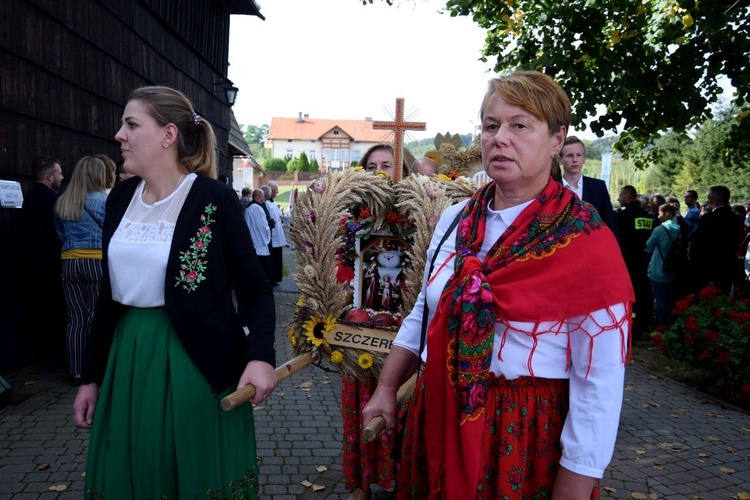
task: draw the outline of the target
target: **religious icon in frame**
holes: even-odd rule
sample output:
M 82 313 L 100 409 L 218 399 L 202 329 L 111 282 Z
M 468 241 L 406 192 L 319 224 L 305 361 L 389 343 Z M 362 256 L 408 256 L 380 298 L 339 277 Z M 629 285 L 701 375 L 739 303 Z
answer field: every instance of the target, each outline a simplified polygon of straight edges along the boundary
M 404 291 L 406 284 L 404 280 L 404 270 L 409 265 L 407 252 L 409 248 L 408 243 L 396 237 L 380 234 L 358 240 L 358 256 L 355 262 L 355 273 L 354 306 L 377 312 L 385 312 L 393 314 L 401 311 L 403 305 Z

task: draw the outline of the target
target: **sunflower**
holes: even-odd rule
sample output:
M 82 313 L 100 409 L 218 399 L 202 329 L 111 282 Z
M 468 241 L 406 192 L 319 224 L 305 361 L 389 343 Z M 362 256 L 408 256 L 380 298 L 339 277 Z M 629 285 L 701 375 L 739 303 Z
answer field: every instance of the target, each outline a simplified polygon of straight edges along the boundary
M 343 360 L 343 355 L 340 351 L 336 350 L 331 352 L 330 361 L 335 364 L 340 364 Z
M 382 179 L 387 180 L 390 184 L 392 181 L 391 177 L 385 172 L 383 171 L 378 171 L 374 173 Z
M 290 342 L 293 347 L 297 347 L 297 339 L 295 335 L 295 328 L 291 327 L 288 332 L 288 337 Z
M 299 309 L 305 306 L 306 305 L 306 301 L 305 297 L 301 295 L 296 303 L 296 308 Z
M 303 324 L 303 329 L 309 342 L 318 347 L 322 345 L 328 348 L 328 344 L 325 338 L 325 334 L 333 328 L 337 324 L 331 314 L 323 318 L 316 316 L 314 316 Z
M 366 353 L 361 353 L 358 358 L 358 362 L 359 366 L 363 369 L 368 369 L 372 367 L 374 362 L 373 358 L 370 354 Z

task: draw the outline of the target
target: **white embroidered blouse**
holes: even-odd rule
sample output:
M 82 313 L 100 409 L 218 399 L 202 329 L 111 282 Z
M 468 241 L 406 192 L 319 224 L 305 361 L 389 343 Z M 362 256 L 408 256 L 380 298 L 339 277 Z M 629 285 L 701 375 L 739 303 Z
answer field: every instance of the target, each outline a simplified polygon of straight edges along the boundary
M 164 292 L 166 268 L 177 219 L 197 174 L 192 173 L 187 176 L 169 196 L 151 205 L 146 204 L 142 199 L 144 182 L 139 183 L 124 215 L 109 244 L 108 261 L 113 300 L 126 305 L 137 307 L 157 307 L 165 305 Z

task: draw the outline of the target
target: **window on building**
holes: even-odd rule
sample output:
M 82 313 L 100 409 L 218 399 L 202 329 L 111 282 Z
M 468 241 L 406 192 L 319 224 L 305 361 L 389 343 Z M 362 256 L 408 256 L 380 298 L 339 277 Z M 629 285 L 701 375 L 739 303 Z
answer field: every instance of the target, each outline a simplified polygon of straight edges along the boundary
M 316 150 L 309 150 L 309 154 L 308 154 L 310 162 L 311 161 L 316 159 Z
M 362 151 L 358 150 L 353 150 L 352 153 L 352 161 L 360 162 L 358 161 L 360 160 L 362 155 Z
M 287 149 L 286 152 L 285 157 L 289 159 L 293 158 L 293 149 Z

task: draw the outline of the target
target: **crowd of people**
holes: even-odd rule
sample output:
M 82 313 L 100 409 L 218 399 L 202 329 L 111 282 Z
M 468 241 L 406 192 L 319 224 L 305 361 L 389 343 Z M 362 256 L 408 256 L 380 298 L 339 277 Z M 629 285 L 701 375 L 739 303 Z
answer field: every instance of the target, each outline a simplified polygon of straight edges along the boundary
M 710 283 L 727 293 L 747 292 L 749 206 L 730 205 L 730 191 L 722 185 L 710 188 L 703 206 L 696 191 L 684 193 L 685 213 L 675 197 L 639 196 L 634 186 L 622 186 L 614 209 L 603 181 L 582 175 L 586 154 L 583 142 L 568 134 L 571 118 L 570 98 L 552 79 L 536 71 L 519 71 L 492 79 L 480 107 L 482 162 L 490 180 L 469 199 L 447 209 L 437 224 L 426 257 L 437 264 L 428 272 L 415 306 L 404 319 L 379 379 L 342 379 L 344 477 L 353 499 L 368 498 L 371 483 L 395 488 L 400 498 L 439 498 L 599 498 L 598 484 L 615 448 L 629 339 L 645 337 L 656 324 L 670 325 L 674 300 Z M 130 93 L 116 137 L 124 159 L 117 164 L 102 154 L 80 159 L 63 194 L 61 162 L 46 156 L 33 160 L 34 186 L 26 195 L 22 213 L 30 275 L 29 297 L 45 303 L 50 314 L 31 314 L 42 360 L 66 352 L 71 385 L 79 387 L 73 409 L 75 425 L 90 430 L 86 497 L 194 497 L 223 491 L 244 498 L 257 498 L 259 487 L 251 405 L 226 413 L 219 408 L 222 396 L 251 383 L 257 390 L 252 402 L 261 403 L 276 387 L 274 340 L 275 316 L 273 289 L 282 279 L 281 250 L 286 243 L 275 183 L 237 195 L 217 178 L 214 130 L 181 92 L 165 87 L 143 87 Z M 393 147 L 379 144 L 363 155 L 361 165 L 370 172 L 436 175 L 439 166 L 429 157 L 395 167 Z M 384 416 L 389 436 L 366 446 L 361 440 L 362 426 L 376 416 Z M 415 371 L 418 375 L 415 393 L 405 415 L 397 415 L 396 392 Z M 684 249 L 683 264 L 673 264 L 674 248 Z M 404 436 L 395 456 L 392 452 L 396 430 Z M 584 276 L 596 277 L 584 286 L 572 286 Z
M 705 206 L 699 206 L 699 194 L 694 190 L 687 190 L 683 198 L 687 209 L 681 214 L 679 201 L 675 196 L 665 197 L 659 194 L 639 196 L 634 186 L 621 187 L 618 198 L 622 208 L 616 214 L 616 233 L 636 296 L 633 338 L 644 338 L 658 325 L 672 326 L 675 301 L 710 284 L 728 294 L 747 295 L 750 276 L 750 257 L 747 252 L 750 235 L 750 203 L 730 205 L 730 189 L 720 185 L 711 187 L 707 192 Z

